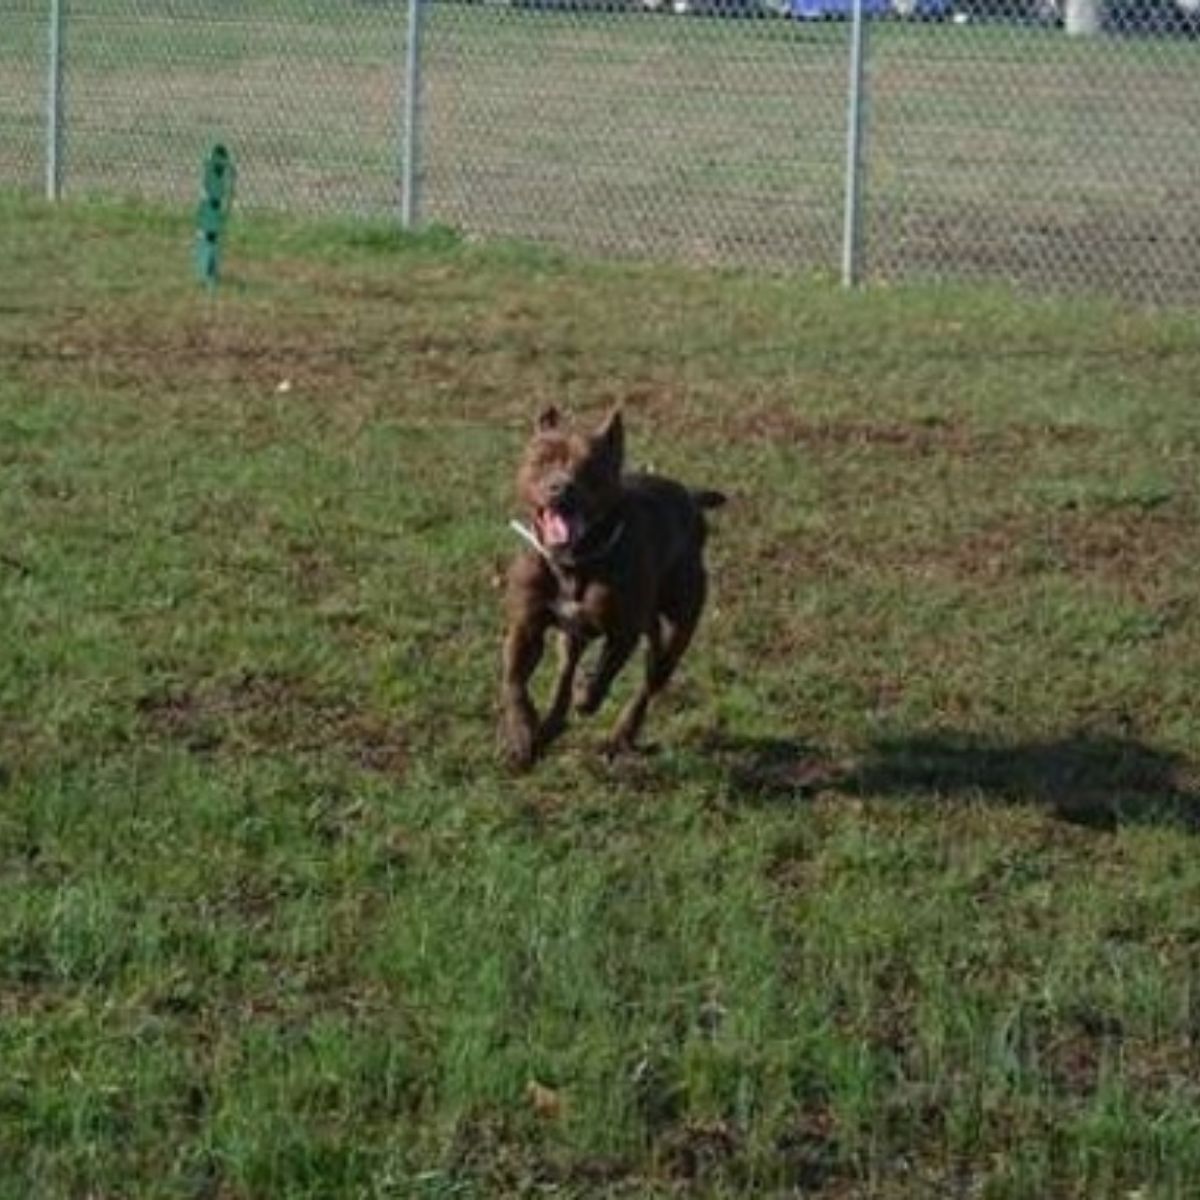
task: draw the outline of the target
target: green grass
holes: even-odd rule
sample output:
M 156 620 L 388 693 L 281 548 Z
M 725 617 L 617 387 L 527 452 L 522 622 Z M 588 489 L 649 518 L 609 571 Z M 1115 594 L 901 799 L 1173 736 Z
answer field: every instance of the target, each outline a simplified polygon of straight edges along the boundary
M 189 278 L 187 222 L 165 212 L 110 205 L 49 207 L 5 196 L 0 343 L 0 1196 L 260 1197 L 775 1196 L 1191 1197 L 1200 1183 L 1196 946 L 1200 928 L 1197 554 L 1200 341 L 1192 314 L 1017 301 L 996 291 L 901 289 L 859 294 L 747 275 L 573 261 L 543 250 L 360 228 L 235 219 L 222 288 L 209 296 Z M 551 398 L 587 421 L 623 402 L 633 459 L 732 493 L 712 543 L 714 595 L 696 644 L 648 727 L 659 753 L 608 767 L 597 752 L 607 720 L 578 725 L 532 775 L 510 778 L 493 753 L 500 614 L 494 574 L 510 553 L 511 469 L 534 411 Z

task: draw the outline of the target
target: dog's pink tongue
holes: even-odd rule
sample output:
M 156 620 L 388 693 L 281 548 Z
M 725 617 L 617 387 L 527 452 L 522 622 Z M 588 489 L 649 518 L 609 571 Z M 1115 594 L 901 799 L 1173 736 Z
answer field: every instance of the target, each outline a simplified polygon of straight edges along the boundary
M 566 519 L 553 510 L 545 510 L 541 517 L 541 530 L 544 543 L 550 546 L 561 546 L 567 544 L 570 540 L 570 526 Z

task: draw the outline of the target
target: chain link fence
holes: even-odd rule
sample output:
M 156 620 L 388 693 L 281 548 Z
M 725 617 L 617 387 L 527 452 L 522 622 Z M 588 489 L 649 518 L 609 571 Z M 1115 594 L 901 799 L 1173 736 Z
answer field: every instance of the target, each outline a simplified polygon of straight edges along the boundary
M 281 210 L 380 216 L 395 211 L 399 147 L 399 79 L 402 69 L 406 23 L 394 7 L 293 0 L 258 0 L 251 6 L 220 0 L 63 0 L 63 183 L 69 194 L 103 193 L 193 202 L 198 194 L 201 159 L 214 142 L 227 141 L 239 162 L 239 203 Z M 44 119 L 51 3 L 27 0 L 15 10 L 25 34 L 19 47 L 0 41 L 0 95 L 14 94 L 27 114 L 14 131 L 0 114 L 0 183 L 9 181 L 8 163 L 29 161 L 23 130 L 33 114 Z M 22 182 L 29 170 L 11 176 Z
M 531 237 L 598 252 L 837 275 L 845 252 L 853 0 L 420 0 L 268 0 L 0 0 L 0 185 L 34 190 L 46 182 L 53 13 L 63 14 L 61 180 L 68 195 L 101 192 L 194 202 L 202 156 L 216 140 L 230 145 L 239 165 L 239 203 L 287 211 L 398 217 L 407 180 L 414 214 L 477 234 Z M 983 279 L 1043 290 L 1083 289 L 1155 302 L 1200 299 L 1200 136 L 1200 0 L 864 0 L 860 245 L 856 256 L 867 280 Z
M 44 176 L 45 121 L 48 30 L 48 16 L 44 0 L 0 0 L 0 164 L 0 186 L 14 186 L 30 190 L 39 186 Z
M 1039 0 L 1043 7 L 1026 9 L 1023 24 L 978 20 L 931 30 L 932 36 L 878 38 L 872 59 L 871 199 L 867 240 L 873 269 L 887 277 L 922 273 L 998 279 L 1132 294 L 1149 299 L 1200 297 L 1200 224 L 1194 216 L 1200 178 L 1200 140 L 1195 131 L 1200 109 L 1200 44 L 1189 35 L 1190 23 L 1172 21 L 1173 0 L 1165 0 L 1159 10 L 1110 7 L 1109 26 L 1074 37 L 1054 21 L 1053 0 Z
M 818 38 L 783 20 L 686 19 L 668 14 L 441 4 L 430 9 L 425 35 L 425 193 L 429 215 L 486 232 L 539 236 L 599 250 L 670 255 L 692 261 L 836 269 L 841 233 L 847 74 L 845 29 L 818 30 Z

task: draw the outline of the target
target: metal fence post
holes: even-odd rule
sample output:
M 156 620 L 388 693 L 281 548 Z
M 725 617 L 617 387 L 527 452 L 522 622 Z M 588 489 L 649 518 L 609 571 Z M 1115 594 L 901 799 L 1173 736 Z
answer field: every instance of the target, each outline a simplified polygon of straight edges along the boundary
M 401 164 L 401 224 L 404 229 L 413 229 L 420 218 L 420 154 L 421 40 L 424 0 L 408 0 L 403 113 L 403 140 Z
M 866 32 L 862 0 L 854 0 L 852 12 L 847 121 L 847 140 L 842 264 L 842 282 L 844 287 L 852 288 L 859 282 L 861 271 L 862 245 L 862 217 L 864 170 L 862 147 L 864 132 L 864 64 Z
M 64 33 L 64 11 L 66 0 L 51 0 L 49 18 L 48 74 L 47 83 L 45 164 L 47 200 L 58 200 L 62 194 L 63 168 L 64 73 L 63 68 Z

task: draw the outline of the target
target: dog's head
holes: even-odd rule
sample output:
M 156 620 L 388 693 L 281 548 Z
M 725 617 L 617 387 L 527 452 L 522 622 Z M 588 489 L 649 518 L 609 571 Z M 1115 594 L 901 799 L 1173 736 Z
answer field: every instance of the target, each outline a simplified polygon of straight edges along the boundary
M 614 411 L 593 435 L 565 431 L 558 409 L 550 406 L 537 417 L 534 435 L 527 447 L 517 475 L 518 498 L 528 508 L 538 540 L 549 553 L 569 558 L 614 510 L 620 499 L 624 441 L 622 420 L 619 411 Z

